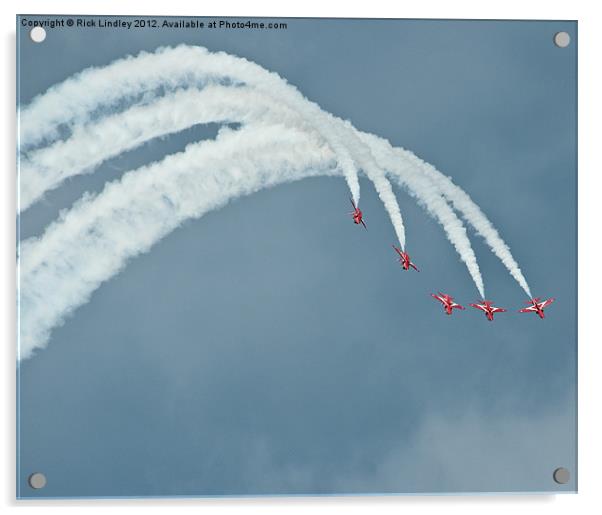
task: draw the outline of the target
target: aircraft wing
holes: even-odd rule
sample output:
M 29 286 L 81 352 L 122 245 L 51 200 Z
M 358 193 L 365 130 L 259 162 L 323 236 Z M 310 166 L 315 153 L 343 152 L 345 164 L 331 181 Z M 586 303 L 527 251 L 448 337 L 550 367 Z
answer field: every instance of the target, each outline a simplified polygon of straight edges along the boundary
M 393 245 L 392 246 L 397 254 L 401 257 L 403 258 L 403 257 L 399 249 Z
M 468 304 L 473 307 L 481 310 L 486 312 L 487 310 L 484 305 L 479 304 L 475 304 L 471 303 L 472 304 Z
M 521 309 L 518 311 L 521 312 L 525 313 L 530 312 L 537 311 L 537 308 L 534 306 L 529 306 L 529 307 Z
M 361 222 L 365 229 L 367 230 L 367 228 L 366 224 L 365 224 L 363 219 L 362 218 Z
M 551 298 L 549 299 L 548 299 L 542 303 L 541 304 L 540 306 L 542 309 L 548 306 L 555 301 L 555 298 Z
M 439 296 L 431 293 L 431 296 L 437 300 L 442 303 L 445 303 L 445 301 Z
M 497 307 L 492 307 L 492 311 L 493 313 L 502 312 L 506 312 L 506 309 Z
M 460 310 L 464 310 L 466 309 L 462 306 L 456 303 L 452 303 L 451 307 L 453 308 L 462 309 Z
M 410 263 L 410 266 L 418 272 L 419 272 L 419 269 L 412 263 Z

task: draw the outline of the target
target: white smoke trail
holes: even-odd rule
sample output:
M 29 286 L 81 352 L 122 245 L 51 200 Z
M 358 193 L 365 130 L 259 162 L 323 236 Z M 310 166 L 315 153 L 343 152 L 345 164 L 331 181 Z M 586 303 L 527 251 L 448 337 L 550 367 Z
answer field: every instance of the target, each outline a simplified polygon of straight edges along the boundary
M 297 113 L 246 87 L 208 86 L 202 90 L 193 89 L 177 91 L 154 102 L 142 105 L 137 105 L 89 124 L 74 127 L 72 135 L 67 140 L 59 140 L 48 146 L 33 150 L 21 159 L 19 171 L 21 180 L 20 197 L 20 209 L 25 210 L 40 198 L 45 192 L 55 188 L 68 177 L 91 172 L 104 161 L 136 147 L 154 138 L 186 129 L 196 124 L 219 123 L 241 123 L 256 122 L 265 118 L 268 112 L 271 120 L 284 125 L 309 130 Z
M 454 247 L 467 267 L 481 297 L 484 298 L 484 285 L 475 254 L 472 248 L 463 224 L 442 196 L 437 184 L 428 177 L 421 174 L 414 165 L 409 165 L 397 157 L 392 146 L 385 140 L 374 135 L 357 131 L 359 136 L 370 148 L 376 160 L 400 185 L 408 190 L 443 227 L 447 237 Z
M 374 159 L 369 150 L 359 137 L 356 130 L 350 122 L 332 117 L 336 132 L 340 135 L 341 139 L 350 150 L 351 155 L 374 185 L 379 197 L 382 201 L 393 225 L 398 241 L 402 250 L 405 250 L 406 242 L 405 229 L 399 206 L 391 185 L 386 176 L 384 171 Z
M 421 159 L 410 151 L 389 145 L 386 141 L 369 134 L 361 134 L 364 139 L 373 143 L 377 140 L 381 143 L 387 143 L 387 152 L 391 154 L 389 158 L 391 162 L 396 160 L 399 166 L 404 162 L 406 168 L 413 170 L 432 181 L 438 192 L 451 204 L 485 241 L 487 245 L 500 260 L 526 294 L 532 297 L 530 288 L 518 264 L 512 255 L 508 246 L 501 237 L 496 229 L 487 217 L 464 190 L 455 184 L 432 165 Z
M 398 241 L 402 250 L 405 250 L 406 242 L 405 229 L 399 206 L 391 185 L 384 172 L 377 169 L 373 170 L 368 167 L 365 171 L 367 176 L 369 177 L 375 186 L 376 190 L 386 209 L 392 222 Z
M 533 298 L 527 282 L 518 264 L 512 255 L 510 249 L 501 237 L 491 222 L 465 191 L 452 182 L 450 178 L 444 175 L 432 165 L 424 161 L 411 152 L 400 148 L 394 148 L 393 151 L 398 159 L 407 163 L 412 167 L 419 170 L 433 180 L 443 195 L 485 241 L 492 251 L 501 261 L 528 296 Z
M 303 132 L 276 125 L 259 127 L 251 125 L 237 131 L 221 130 L 216 140 L 189 145 L 184 152 L 166 157 L 161 161 L 127 173 L 120 180 L 108 184 L 98 196 L 86 195 L 70 210 L 49 226 L 41 237 L 28 239 L 21 245 L 20 256 L 19 320 L 20 324 L 19 359 L 30 357 L 34 349 L 45 346 L 53 327 L 60 325 L 71 312 L 86 301 L 98 286 L 121 270 L 130 258 L 149 249 L 152 245 L 189 218 L 197 218 L 235 198 L 281 183 L 319 174 L 333 174 L 336 164 L 334 153 L 315 138 Z
M 58 128 L 62 126 L 74 127 L 86 123 L 100 107 L 111 108 L 121 99 L 134 99 L 143 92 L 148 99 L 157 88 L 172 89 L 205 85 L 211 83 L 246 84 L 278 98 L 280 103 L 284 103 L 314 119 L 314 124 L 334 151 L 355 203 L 359 205 L 360 191 L 357 170 L 347 148 L 341 142 L 332 125 L 333 116 L 321 110 L 319 106 L 305 98 L 295 87 L 289 84 L 276 73 L 270 72 L 253 62 L 223 52 L 211 53 L 206 48 L 181 45 L 174 48 L 160 48 L 154 53 L 141 52 L 137 57 L 130 56 L 116 61 L 102 68 L 89 68 L 51 88 L 18 112 L 20 147 L 24 150 L 58 136 Z

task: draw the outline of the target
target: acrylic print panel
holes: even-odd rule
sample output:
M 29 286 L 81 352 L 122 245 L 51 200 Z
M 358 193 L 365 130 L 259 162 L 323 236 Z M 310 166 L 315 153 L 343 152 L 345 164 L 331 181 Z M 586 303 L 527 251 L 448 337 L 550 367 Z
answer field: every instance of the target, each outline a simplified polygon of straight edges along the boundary
M 506 492 L 576 492 L 576 93 L 577 25 L 572 21 L 140 18 L 22 15 L 17 18 L 19 182 L 18 496 L 22 498 Z

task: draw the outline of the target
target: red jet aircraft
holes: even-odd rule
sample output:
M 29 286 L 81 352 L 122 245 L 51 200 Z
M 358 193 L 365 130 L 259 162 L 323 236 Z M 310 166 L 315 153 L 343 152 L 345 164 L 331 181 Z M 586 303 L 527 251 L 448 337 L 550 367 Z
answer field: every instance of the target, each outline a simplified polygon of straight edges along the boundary
M 551 298 L 544 301 L 540 301 L 540 298 L 535 298 L 526 302 L 526 304 L 529 304 L 529 307 L 519 310 L 519 312 L 526 313 L 531 312 L 535 312 L 541 319 L 545 318 L 544 312 L 544 308 L 545 308 L 554 302 L 555 298 Z
M 353 220 L 355 224 L 361 224 L 363 225 L 365 229 L 367 229 L 366 225 L 363 219 L 363 215 L 361 210 L 355 205 L 354 201 L 350 198 L 351 203 L 354 209 L 354 211 L 349 215 L 352 215 Z
M 402 266 L 404 270 L 409 270 L 410 267 L 419 272 L 418 268 L 416 267 L 414 263 L 411 262 L 410 257 L 407 253 L 396 247 L 397 246 L 391 245 L 400 257 L 399 261 Z
M 443 304 L 444 309 L 447 315 L 451 315 L 454 308 L 464 310 L 464 307 L 454 302 L 452 297 L 442 292 L 438 292 L 438 295 L 432 294 L 430 295 Z
M 508 311 L 506 309 L 493 306 L 491 302 L 487 300 L 483 300 L 482 303 L 471 303 L 470 306 L 483 311 L 489 321 L 493 321 L 495 313 L 504 312 Z

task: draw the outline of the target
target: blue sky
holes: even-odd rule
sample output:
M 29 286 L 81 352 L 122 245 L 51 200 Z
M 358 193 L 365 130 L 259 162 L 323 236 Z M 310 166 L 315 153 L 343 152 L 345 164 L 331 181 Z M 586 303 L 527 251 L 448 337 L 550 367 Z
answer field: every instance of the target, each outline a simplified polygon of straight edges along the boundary
M 432 291 L 448 291 L 464 304 L 478 300 L 474 285 L 440 227 L 403 191 L 397 191 L 407 230 L 408 248 L 422 273 L 402 273 L 392 253 L 393 229 L 371 184 L 362 181 L 362 205 L 370 231 L 359 230 L 348 218 L 348 195 L 343 179 L 317 178 L 262 191 L 182 226 L 100 288 L 51 338 L 48 347 L 20 365 L 19 482 L 21 496 L 107 496 L 574 490 L 576 486 L 576 104 L 576 24 L 569 22 L 370 21 L 289 19 L 287 31 L 141 31 L 54 29 L 41 46 L 31 43 L 25 30 L 18 32 L 21 99 L 23 103 L 79 70 L 162 45 L 196 44 L 246 57 L 286 78 L 322 108 L 415 153 L 454 179 L 485 211 L 513 251 L 535 295 L 558 297 L 544 322 L 531 315 L 501 314 L 492 325 L 473 309 L 447 318 L 428 294 Z M 95 191 L 128 170 L 182 149 L 187 142 L 214 137 L 218 127 L 210 124 L 154 141 L 108 162 L 93 175 L 75 177 L 21 215 L 21 238 L 34 236 L 86 191 Z M 514 312 L 525 299 L 523 292 L 478 237 L 471 234 L 489 297 Z M 27 488 L 26 477 L 35 469 L 47 473 L 49 486 L 39 492 Z M 557 465 L 571 469 L 571 482 L 559 488 L 550 477 Z M 558 29 L 571 33 L 573 45 L 561 50 L 551 43 Z

